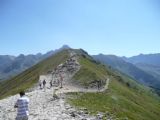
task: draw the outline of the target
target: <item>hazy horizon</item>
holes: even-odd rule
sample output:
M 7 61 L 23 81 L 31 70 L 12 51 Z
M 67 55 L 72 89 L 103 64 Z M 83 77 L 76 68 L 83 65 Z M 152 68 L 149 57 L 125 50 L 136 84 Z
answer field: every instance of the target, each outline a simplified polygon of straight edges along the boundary
M 90 54 L 89 52 L 82 48 L 72 48 L 75 49 L 82 49 L 86 51 L 87 52 L 89 53 L 87 54 L 93 55 L 97 55 L 101 54 L 106 55 L 115 55 L 121 57 L 130 57 L 137 56 L 142 54 L 144 55 L 153 54 L 160 54 L 160 53 L 148 53 L 144 54 L 145 53 L 141 53 L 134 55 L 130 56 L 118 55 L 110 53 L 106 54 L 104 53 Z M 35 55 L 40 53 L 41 54 L 46 54 L 48 52 L 54 51 L 64 46 L 63 44 L 61 47 L 50 50 L 42 52 L 32 53 L 28 53 L 26 54 L 22 53 L 14 55 L 10 54 L 0 54 L 1 55 L 8 55 L 17 57 L 18 56 L 22 54 L 26 56 L 27 55 Z M 68 45 L 71 49 L 72 47 Z M 66 44 L 65 43 L 65 45 L 66 45 Z
M 94 55 L 101 53 L 106 54 L 113 54 L 119 56 L 125 56 L 129 57 L 141 54 L 160 53 L 159 45 L 160 43 L 160 13 L 160 2 L 157 0 L 136 0 L 132 1 L 126 0 L 118 1 L 120 0 L 99 0 L 101 1 L 93 0 L 48 0 L 7 0 L 0 0 L 0 40 L 1 44 L 0 51 L 0 55 L 11 55 L 28 54 L 45 53 L 48 51 L 60 48 L 62 45 L 66 44 L 73 48 L 81 48 L 87 51 L 89 54 Z

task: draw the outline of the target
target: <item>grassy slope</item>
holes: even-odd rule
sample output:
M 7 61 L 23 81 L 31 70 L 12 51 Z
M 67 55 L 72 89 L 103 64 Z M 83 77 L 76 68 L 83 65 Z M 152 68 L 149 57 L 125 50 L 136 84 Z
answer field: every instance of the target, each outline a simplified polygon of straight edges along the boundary
M 105 80 L 107 75 L 108 76 L 109 76 L 111 80 L 109 87 L 109 90 L 103 93 L 89 93 L 83 94 L 79 93 L 75 93 L 75 99 L 70 99 L 71 103 L 77 106 L 85 107 L 87 108 L 94 113 L 98 111 L 102 111 L 103 112 L 108 111 L 111 113 L 116 114 L 117 117 L 122 118 L 126 117 L 126 115 L 129 119 L 136 120 L 158 120 L 160 117 L 159 113 L 160 109 L 160 101 L 153 96 L 153 94 L 148 93 L 148 91 L 142 86 L 129 79 L 129 78 L 112 71 L 108 68 L 106 68 L 101 64 L 96 63 L 93 59 L 88 59 L 85 55 L 85 57 L 80 56 L 79 62 L 80 62 L 82 66 L 80 71 L 74 76 L 75 80 L 76 80 L 83 85 L 89 85 L 92 81 L 97 80 Z M 41 62 L 22 73 L 12 79 L 8 80 L 4 82 L 0 83 L 0 98 L 3 98 L 9 95 L 17 94 L 16 93 L 20 90 L 29 88 L 38 81 L 39 76 L 40 74 L 44 74 L 55 67 L 59 64 L 64 62 L 69 56 L 67 51 L 63 51 Z
M 126 76 L 120 74 L 112 71 L 107 68 L 105 69 L 103 65 L 100 64 L 98 65 L 83 57 L 80 57 L 80 62 L 82 66 L 81 70 L 73 77 L 81 83 L 85 85 L 89 82 L 87 81 L 92 81 L 93 79 L 105 79 L 105 75 L 110 76 L 111 81 L 109 86 L 109 90 L 106 91 L 102 93 L 72 93 L 72 95 L 76 97 L 69 99 L 70 103 L 76 106 L 84 107 L 89 109 L 92 113 L 96 113 L 98 111 L 104 112 L 108 111 L 113 114 L 114 114 L 119 118 L 123 118 L 127 117 L 132 120 L 158 120 L 160 117 L 159 113 L 160 109 L 160 103 L 159 98 L 150 93 L 148 89 L 140 85 Z M 94 78 L 93 78 L 92 74 L 94 74 Z
M 77 74 L 73 77 L 73 81 L 74 80 L 79 83 L 83 86 L 87 86 L 91 83 L 95 81 L 100 80 L 104 82 L 105 82 L 105 79 L 106 81 L 108 75 L 106 69 L 105 71 L 105 67 L 101 64 L 94 64 L 89 60 L 83 57 L 80 57 L 79 61 L 81 65 L 81 67 L 80 71 L 76 73 Z
M 21 90 L 24 90 L 31 87 L 37 82 L 38 82 L 39 76 L 39 75 L 44 74 L 46 74 L 47 71 L 51 70 L 61 63 L 62 63 L 67 60 L 69 56 L 68 51 L 63 51 L 59 53 L 46 59 L 39 63 L 28 69 L 22 73 L 18 75 L 13 78 L 0 83 L 0 99 L 1 99 L 7 96 L 16 94 L 17 93 Z

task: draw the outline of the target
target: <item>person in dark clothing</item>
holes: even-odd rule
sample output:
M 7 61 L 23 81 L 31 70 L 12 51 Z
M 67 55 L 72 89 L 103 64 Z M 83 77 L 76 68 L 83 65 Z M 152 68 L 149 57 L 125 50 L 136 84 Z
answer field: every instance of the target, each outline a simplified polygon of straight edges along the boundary
M 46 82 L 44 78 L 43 83 L 43 88 L 45 88 Z
M 43 82 L 39 81 L 39 86 L 41 90 L 42 88 L 42 83 Z
M 50 84 L 50 88 L 53 86 L 52 81 L 51 79 Z
M 101 84 L 101 80 L 98 80 L 97 83 L 98 90 L 100 90 Z
M 63 78 L 61 74 L 60 75 L 60 88 L 64 87 L 63 86 Z

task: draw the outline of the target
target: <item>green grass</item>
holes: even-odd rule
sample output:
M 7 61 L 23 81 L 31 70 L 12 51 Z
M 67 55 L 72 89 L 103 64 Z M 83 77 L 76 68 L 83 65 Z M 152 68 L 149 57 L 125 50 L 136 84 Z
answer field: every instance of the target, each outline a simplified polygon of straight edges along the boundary
M 88 86 L 92 83 L 96 81 L 100 80 L 105 83 L 106 79 L 108 78 L 109 74 L 105 68 L 102 64 L 95 63 L 95 62 L 91 60 L 93 59 L 87 59 L 89 58 L 80 56 L 79 59 L 79 63 L 80 61 L 81 66 L 80 70 L 75 74 L 73 78 L 74 82 L 78 83 L 83 86 Z
M 130 120 L 158 120 L 160 117 L 159 113 L 160 109 L 160 101 L 149 93 L 137 92 L 133 89 L 128 89 L 128 87 L 120 83 L 116 80 L 112 80 L 112 81 L 110 84 L 110 88 L 109 90 L 102 93 L 70 93 L 75 97 L 69 98 L 69 102 L 75 106 L 78 107 L 83 107 L 87 108 L 90 112 L 94 114 L 98 112 L 98 111 L 103 112 L 109 112 L 117 117 L 122 119 L 127 117 Z
M 144 92 L 144 93 L 139 92 L 131 88 L 129 90 L 127 86 L 120 83 L 116 80 L 112 80 L 111 84 L 110 82 L 110 87 L 108 91 L 101 93 L 70 93 L 75 97 L 70 98 L 69 101 L 72 104 L 77 107 L 83 107 L 87 108 L 90 112 L 94 114 L 98 112 L 109 112 L 117 117 L 122 119 L 127 117 L 130 120 L 158 120 L 160 117 L 160 101 L 154 96 L 149 93 L 148 94 Z
M 58 65 L 64 62 L 69 58 L 69 54 L 68 51 L 62 51 L 62 52 L 55 54 L 55 55 L 48 58 L 44 60 L 39 63 L 28 69 L 22 73 L 8 80 L 4 81 L 0 83 L 0 99 L 1 99 L 10 95 L 13 95 L 17 93 L 22 90 L 25 90 L 31 87 L 36 83 L 37 83 L 39 79 L 39 75 L 44 74 L 46 74 L 48 70 L 49 71 L 56 67 Z
M 77 72 L 73 78 L 74 82 L 76 82 L 84 86 L 89 86 L 93 82 L 97 80 L 102 80 L 105 84 L 105 80 L 109 77 L 110 79 L 109 90 L 102 93 L 71 93 L 72 97 L 68 99 L 70 103 L 78 107 L 85 107 L 94 114 L 99 111 L 104 112 L 109 112 L 117 117 L 122 119 L 127 117 L 131 120 L 158 120 L 160 117 L 159 113 L 160 111 L 160 102 L 159 98 L 155 95 L 151 93 L 149 89 L 137 83 L 130 78 L 99 63 L 95 61 L 83 51 L 74 50 L 79 53 L 79 61 L 81 65 L 81 69 Z M 44 74 L 56 67 L 58 65 L 66 61 L 69 57 L 68 51 L 63 51 L 35 65 L 24 72 L 7 81 L 0 82 L 0 99 L 1 99 L 7 96 L 16 94 L 21 90 L 25 90 L 31 87 L 38 82 L 39 75 Z
M 79 72 L 74 76 L 74 80 L 77 81 L 83 85 L 89 85 L 92 81 L 100 79 L 103 80 L 107 77 L 111 78 L 110 79 L 109 90 L 106 91 L 102 93 L 69 93 L 73 97 L 69 97 L 68 101 L 73 105 L 77 107 L 87 108 L 92 114 L 94 114 L 98 112 L 109 112 L 112 114 L 116 115 L 117 118 L 123 119 L 127 117 L 130 120 L 158 120 L 160 117 L 160 101 L 159 97 L 152 93 L 151 93 L 150 89 L 139 84 L 127 76 L 125 76 L 125 75 L 112 70 L 107 67 L 105 67 L 101 64 L 98 64 L 87 57 L 80 57 L 79 62 L 80 62 L 82 66 Z

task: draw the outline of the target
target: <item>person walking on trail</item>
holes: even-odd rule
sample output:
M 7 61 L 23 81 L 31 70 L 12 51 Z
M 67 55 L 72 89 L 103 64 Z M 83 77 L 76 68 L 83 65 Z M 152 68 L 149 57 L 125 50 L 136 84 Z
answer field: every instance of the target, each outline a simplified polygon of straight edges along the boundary
M 63 78 L 61 74 L 60 75 L 60 88 L 64 87 L 63 86 Z
M 39 80 L 39 86 L 41 90 L 42 88 L 42 82 L 43 81 Z
M 43 88 L 45 89 L 46 82 L 44 78 L 43 83 Z
M 50 84 L 50 88 L 53 86 L 52 81 L 51 79 Z
M 29 107 L 29 98 L 25 96 L 25 92 L 23 91 L 22 91 L 18 94 L 20 94 L 20 98 L 16 101 L 14 108 L 17 108 L 17 113 L 16 120 L 28 120 L 29 114 L 28 105 Z
M 97 82 L 97 87 L 99 91 L 101 86 L 101 81 L 99 79 Z

